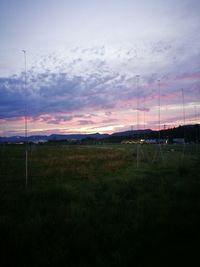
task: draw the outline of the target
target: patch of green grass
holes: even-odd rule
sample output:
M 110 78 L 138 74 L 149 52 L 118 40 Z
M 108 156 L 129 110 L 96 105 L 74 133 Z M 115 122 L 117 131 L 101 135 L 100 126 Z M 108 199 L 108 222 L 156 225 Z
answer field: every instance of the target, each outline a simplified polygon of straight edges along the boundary
M 18 146 L 8 146 L 1 149 L 1 166 L 0 181 L 1 185 L 0 208 L 1 266 L 10 266 L 14 260 L 14 265 L 25 266 L 90 266 L 180 266 L 187 262 L 190 266 L 198 255 L 198 241 L 200 237 L 199 225 L 200 221 L 200 168 L 198 151 L 191 148 L 183 157 L 181 147 L 167 146 L 162 148 L 163 162 L 159 155 L 155 157 L 156 146 L 143 146 L 138 169 L 135 154 L 136 146 L 119 145 L 99 146 L 53 146 L 43 145 L 29 151 L 29 179 L 27 189 L 25 185 L 24 147 Z M 143 155 L 147 159 L 142 161 Z

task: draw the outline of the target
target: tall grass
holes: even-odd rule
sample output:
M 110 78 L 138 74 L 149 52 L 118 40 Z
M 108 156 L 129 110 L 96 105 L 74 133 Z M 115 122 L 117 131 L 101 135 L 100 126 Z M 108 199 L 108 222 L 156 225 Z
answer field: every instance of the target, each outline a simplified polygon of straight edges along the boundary
M 178 147 L 163 147 L 164 161 L 152 161 L 156 149 L 152 146 L 142 147 L 146 160 L 141 160 L 137 169 L 134 146 L 119 145 L 106 147 L 84 146 L 51 146 L 45 145 L 30 149 L 29 154 L 29 181 L 28 188 L 25 187 L 24 162 L 24 148 L 19 146 L 8 146 L 3 148 L 1 155 L 1 171 L 0 224 L 1 266 L 62 266 L 174 266 L 181 266 L 186 263 L 191 266 L 193 261 L 198 257 L 198 241 L 200 237 L 199 225 L 200 221 L 200 173 L 200 158 L 197 150 L 190 147 L 182 158 L 182 150 Z

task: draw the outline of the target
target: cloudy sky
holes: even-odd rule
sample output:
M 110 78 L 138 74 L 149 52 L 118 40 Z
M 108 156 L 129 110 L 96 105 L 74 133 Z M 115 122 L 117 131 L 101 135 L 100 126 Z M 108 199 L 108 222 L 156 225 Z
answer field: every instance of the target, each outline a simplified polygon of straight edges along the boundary
M 147 128 L 158 129 L 159 106 L 161 127 L 173 127 L 184 123 L 183 115 L 185 111 L 185 120 L 187 124 L 200 122 L 200 0 L 95 0 L 0 0 L 0 37 L 0 136 L 23 134 L 25 107 L 27 102 L 28 126 L 30 134 L 115 132 L 126 130 L 137 129 L 137 114 L 139 114 L 139 129 Z M 27 67 L 27 86 L 24 88 L 24 56 L 21 49 L 26 49 Z M 137 74 L 139 78 L 137 83 Z

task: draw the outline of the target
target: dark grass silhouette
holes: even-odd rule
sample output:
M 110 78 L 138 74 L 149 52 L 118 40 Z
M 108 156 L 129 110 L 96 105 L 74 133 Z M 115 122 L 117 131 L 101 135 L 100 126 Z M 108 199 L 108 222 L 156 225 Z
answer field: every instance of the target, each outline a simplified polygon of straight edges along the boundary
M 173 266 L 191 265 L 198 257 L 198 244 L 200 236 L 200 218 L 199 214 L 200 210 L 200 161 L 198 152 L 190 147 L 182 160 L 181 149 L 174 147 L 172 153 L 169 147 L 163 149 L 165 161 L 164 165 L 158 162 L 155 166 L 150 160 L 140 163 L 138 170 L 133 155 L 134 146 L 113 146 L 101 148 L 94 146 L 56 146 L 50 145 L 38 146 L 29 153 L 29 179 L 28 188 L 25 187 L 24 164 L 24 146 L 12 146 L 1 147 L 1 171 L 0 224 L 1 266 L 45 266 Z M 142 147 L 152 153 L 153 146 Z

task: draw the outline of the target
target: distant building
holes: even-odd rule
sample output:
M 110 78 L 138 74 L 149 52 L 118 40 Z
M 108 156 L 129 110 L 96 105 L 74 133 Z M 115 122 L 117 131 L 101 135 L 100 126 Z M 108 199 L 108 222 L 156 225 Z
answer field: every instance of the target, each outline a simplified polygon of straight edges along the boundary
M 184 144 L 185 142 L 184 138 L 174 138 L 172 139 L 173 143 L 178 144 Z
M 35 140 L 33 141 L 32 142 L 32 143 L 37 144 L 42 144 L 48 142 L 48 140 Z
M 157 140 L 155 139 L 146 139 L 145 142 L 147 144 L 156 144 L 157 142 Z

